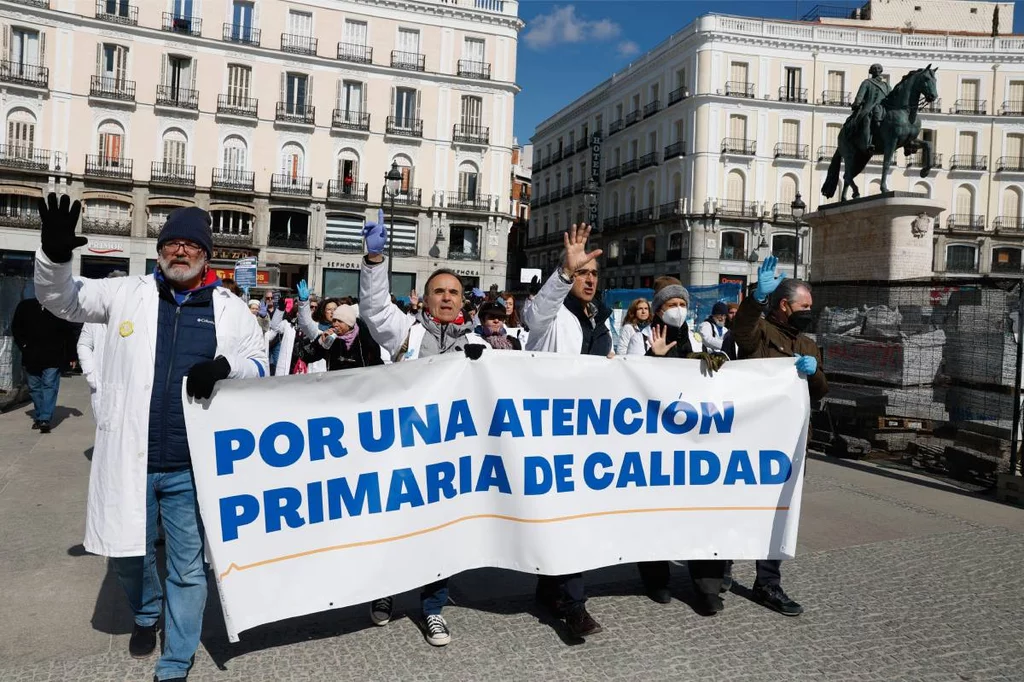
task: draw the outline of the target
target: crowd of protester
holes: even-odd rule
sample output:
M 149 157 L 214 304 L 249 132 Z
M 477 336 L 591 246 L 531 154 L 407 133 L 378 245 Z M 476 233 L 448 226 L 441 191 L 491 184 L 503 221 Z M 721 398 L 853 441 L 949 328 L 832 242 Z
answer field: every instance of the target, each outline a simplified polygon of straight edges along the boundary
M 456 352 L 478 358 L 482 352 L 547 352 L 604 357 L 638 355 L 701 363 L 707 372 L 716 373 L 726 362 L 748 358 L 791 357 L 815 400 L 828 391 L 817 347 L 805 334 L 812 302 L 810 286 L 776 274 L 776 258 L 767 257 L 743 303 L 717 302 L 706 319 L 695 325 L 688 290 L 674 276 L 657 279 L 652 299 L 634 299 L 617 329 L 600 297 L 599 251 L 586 251 L 590 228 L 574 226 L 565 234 L 563 264 L 526 298 L 492 289 L 465 291 L 457 273 L 439 268 L 403 303 L 390 290 L 386 260 L 387 231 L 382 214 L 364 228 L 366 253 L 360 273 L 358 298 L 318 298 L 303 280 L 293 292 L 270 289 L 247 301 L 234 282 L 219 280 L 208 264 L 213 249 L 209 213 L 195 207 L 173 211 L 157 238 L 158 266 L 153 276 L 87 280 L 71 276 L 72 251 L 86 242 L 75 234 L 81 205 L 51 194 L 39 207 L 42 225 L 35 277 L 38 300 L 26 301 L 22 318 L 53 331 L 39 340 L 19 341 L 34 387 L 36 425 L 44 429 L 52 409 L 47 387 L 53 382 L 45 339 L 69 323 L 86 324 L 82 367 L 93 394 L 98 428 L 91 475 L 85 544 L 88 551 L 110 557 L 136 619 L 128 651 L 143 658 L 157 649 L 157 621 L 164 616 L 165 643 L 155 671 L 158 680 L 185 679 L 198 644 L 207 592 L 202 539 L 179 387 L 184 379 L 189 396 L 210 399 L 217 380 L 349 370 Z M 539 577 L 536 600 L 576 638 L 585 638 L 603 630 L 587 610 L 584 575 L 575 574 Z M 711 616 L 721 611 L 731 580 L 729 561 L 688 561 L 698 612 Z M 426 640 L 437 647 L 450 643 L 452 633 L 441 611 L 448 600 L 448 577 L 421 588 L 420 605 Z M 784 615 L 797 616 L 803 609 L 781 589 L 779 561 L 758 561 L 753 599 Z M 638 564 L 645 593 L 658 604 L 670 601 L 670 562 L 658 561 Z M 155 569 L 158 516 L 165 526 L 168 579 L 164 590 Z M 394 597 L 384 594 L 369 605 L 372 622 L 384 626 L 393 619 Z M 139 317 L 139 306 L 154 306 L 156 310 Z

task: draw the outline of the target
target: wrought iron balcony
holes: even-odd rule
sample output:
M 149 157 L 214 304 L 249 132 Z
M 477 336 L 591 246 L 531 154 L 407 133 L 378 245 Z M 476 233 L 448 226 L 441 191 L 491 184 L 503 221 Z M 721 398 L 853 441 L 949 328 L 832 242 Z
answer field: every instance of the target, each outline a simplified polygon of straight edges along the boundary
M 96 18 L 107 22 L 125 25 L 138 25 L 138 7 L 118 0 L 98 0 L 96 4 Z
M 233 192 L 249 194 L 254 192 L 254 172 L 227 168 L 214 168 L 212 172 L 212 178 L 211 187 L 216 190 L 221 190 Z
M 947 229 L 953 230 L 982 231 L 985 229 L 985 216 L 981 215 L 961 214 L 950 214 L 947 219 Z
M 630 174 L 637 172 L 639 169 L 639 163 L 637 159 L 632 159 L 634 160 L 629 160 L 623 163 L 620 167 L 621 176 L 624 177 Z
M 643 117 L 646 118 L 655 114 L 662 109 L 660 100 L 656 99 L 644 106 L 643 111 Z
M 576 182 L 572 185 L 571 194 L 573 195 L 577 194 L 582 193 L 585 185 L 584 181 L 581 180 Z
M 774 204 L 772 210 L 772 222 L 779 223 L 791 223 L 795 222 L 792 213 L 792 208 L 791 203 L 780 202 Z
M 368 203 L 368 183 L 359 183 L 353 182 L 346 186 L 343 179 L 337 180 L 331 179 L 328 184 L 328 192 L 327 196 L 328 200 L 334 200 L 343 202 L 362 203 Z
M 124 236 L 130 236 L 131 232 L 131 220 L 101 219 L 83 217 L 82 222 L 82 226 L 83 232 L 87 233 L 103 235 Z
M 318 39 L 314 37 L 283 33 L 282 32 L 280 48 L 283 52 L 298 54 L 313 55 L 317 54 Z
M 135 101 L 135 90 L 136 86 L 135 81 L 127 80 L 116 78 L 93 75 L 90 82 L 90 96 L 111 100 L 126 101 L 132 102 Z
M 755 88 L 754 84 L 750 82 L 738 81 L 726 81 L 724 91 L 727 96 L 746 98 L 752 98 L 756 97 Z
M 568 158 L 576 153 L 575 144 L 571 139 L 565 146 L 564 151 L 564 158 Z
M 581 139 L 577 140 L 575 146 L 576 152 L 581 152 L 589 147 L 589 141 L 585 135 Z
M 86 156 L 85 174 L 91 176 L 103 177 L 131 181 L 133 173 L 133 160 L 120 157 L 112 157 L 104 155 L 90 155 Z
M 34 206 L 29 210 L 20 210 L 19 208 L 9 206 L 0 209 L 0 226 L 28 229 L 41 229 L 41 220 Z
M 1009 273 L 1020 274 L 1022 270 L 1021 263 L 1008 262 L 1004 263 L 998 262 L 992 262 L 990 270 L 993 273 Z
M 354 130 L 368 132 L 370 129 L 370 114 L 358 111 L 351 111 L 337 108 L 332 111 L 332 127 L 338 129 Z
M 605 174 L 605 181 L 608 182 L 621 178 L 621 166 L 617 165 L 606 169 Z
M 457 75 L 463 77 L 487 80 L 491 80 L 491 66 L 489 62 L 484 62 L 460 59 L 457 63 Z
M 2 144 L 0 148 L 0 167 L 13 169 L 21 171 L 48 171 L 54 154 L 49 150 L 36 148 L 28 144 Z
M 218 94 L 217 111 L 218 114 L 228 115 L 249 118 L 258 118 L 258 100 L 255 98 L 242 97 L 234 94 Z
M 225 41 L 254 46 L 260 46 L 261 33 L 260 29 L 247 25 L 243 24 L 223 23 L 222 39 Z
M 958 99 L 954 105 L 954 114 L 984 115 L 987 113 L 987 100 L 967 99 Z
M 942 113 L 942 102 L 941 98 L 936 98 L 935 100 L 929 103 L 924 103 L 919 106 L 918 110 L 919 112 L 936 113 Z
M 401 116 L 388 116 L 386 122 L 386 134 L 405 137 L 423 138 L 423 120 Z
M 1007 172 L 1024 173 L 1024 157 L 1018 157 L 1004 156 L 997 159 L 996 168 L 996 172 Z
M 852 101 L 850 92 L 838 90 L 823 90 L 821 96 L 820 104 L 827 106 L 850 106 Z
M 628 127 L 636 123 L 641 120 L 641 111 L 642 110 L 638 109 L 633 111 L 626 115 L 624 125 Z
M 163 12 L 162 30 L 177 33 L 194 36 L 201 36 L 202 20 L 200 17 L 194 17 L 177 16 L 173 13 Z
M 717 200 L 717 214 L 726 216 L 754 218 L 759 217 L 758 206 L 756 202 L 746 202 L 742 200 L 727 200 Z
M 832 145 L 823 145 L 818 147 L 816 158 L 817 162 L 823 162 L 830 161 L 837 150 L 837 147 Z
M 602 230 L 613 230 L 619 227 L 619 221 L 618 216 L 611 216 L 602 220 Z
M 658 208 L 658 217 L 662 219 L 680 215 L 683 213 L 683 202 L 679 200 L 662 203 Z
M 274 248 L 281 248 L 305 250 L 309 248 L 309 241 L 308 236 L 289 236 L 281 234 L 275 234 L 271 233 L 268 238 L 268 246 Z
M 750 140 L 743 138 L 728 138 L 723 138 L 721 148 L 722 153 L 728 153 L 754 156 L 756 150 L 756 140 Z
M 670 106 L 689 97 L 689 91 L 686 86 L 682 86 L 672 91 L 669 95 L 668 102 Z
M 13 3 L 22 5 L 40 8 L 45 9 L 49 9 L 50 5 L 49 0 L 12 0 Z
M 640 171 L 641 170 L 659 165 L 658 152 L 650 152 L 640 157 L 638 166 Z
M 365 64 L 372 64 L 373 48 L 363 44 L 339 42 L 337 45 L 337 59 L 342 61 Z
M 9 60 L 0 60 L 0 82 L 40 88 L 48 88 L 48 67 Z
M 394 197 L 394 204 L 401 206 L 420 206 L 422 199 L 422 190 L 418 188 L 409 188 L 405 191 L 400 193 Z M 385 204 L 391 201 L 391 197 L 386 197 Z
M 301 196 L 312 196 L 312 178 L 287 174 L 272 174 L 271 193 Z
M 803 160 L 807 160 L 809 155 L 809 146 L 804 144 L 790 143 L 780 143 L 775 143 L 774 150 L 774 158 L 781 158 Z
M 479 249 L 475 249 L 470 252 L 453 250 L 449 251 L 448 258 L 451 260 L 474 261 L 480 260 L 480 253 Z
M 484 126 L 467 125 L 457 124 L 453 126 L 453 141 L 457 143 L 463 143 L 481 145 L 485 145 L 489 144 L 489 128 Z
M 610 136 L 622 130 L 626 126 L 621 118 L 614 121 L 609 124 L 609 136 Z
M 951 157 L 950 170 L 983 171 L 987 169 L 987 156 L 968 154 L 956 154 Z
M 157 85 L 155 105 L 162 106 L 193 110 L 198 110 L 198 100 L 199 94 L 197 90 L 175 87 L 166 85 Z
M 315 121 L 315 107 L 310 105 L 296 103 L 292 103 L 279 101 L 276 106 L 275 118 L 277 121 L 305 125 L 314 125 Z
M 919 150 L 919 151 L 906 158 L 905 164 L 906 168 L 917 167 L 923 167 L 924 160 L 923 155 L 923 150 Z M 933 169 L 942 169 L 943 157 L 941 153 L 933 153 L 932 156 L 931 165 Z
M 786 86 L 783 86 L 778 89 L 778 99 L 783 102 L 804 103 L 808 102 L 807 92 L 808 92 L 806 88 L 794 88 Z
M 999 216 L 993 219 L 993 227 L 996 232 L 1024 232 L 1024 217 L 1016 216 Z
M 253 235 L 251 231 L 241 232 L 223 232 L 215 231 L 211 234 L 214 245 L 227 247 L 238 246 L 244 247 L 253 245 Z
M 664 150 L 664 158 L 666 161 L 671 158 L 682 157 L 686 155 L 685 146 L 685 141 L 677 141 L 666 146 Z
M 394 50 L 391 53 L 391 60 L 390 65 L 394 68 L 415 71 L 425 71 L 425 54 L 413 53 Z
M 171 185 L 193 187 L 195 186 L 195 166 L 191 165 L 161 162 L 160 161 L 151 163 L 151 182 Z
M 450 209 L 487 212 L 491 211 L 493 204 L 493 200 L 492 195 L 486 194 L 474 194 L 462 192 L 446 192 L 444 198 L 445 206 Z
M 1024 101 L 1004 101 L 1000 107 L 999 115 L 1003 116 L 1024 116 Z

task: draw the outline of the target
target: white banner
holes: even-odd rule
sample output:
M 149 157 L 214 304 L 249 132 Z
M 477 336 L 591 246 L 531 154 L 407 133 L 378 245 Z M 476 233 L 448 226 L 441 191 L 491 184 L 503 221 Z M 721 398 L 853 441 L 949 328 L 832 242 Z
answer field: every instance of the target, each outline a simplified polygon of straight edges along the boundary
M 713 377 L 702 376 L 699 362 L 640 357 L 610 359 L 540 353 L 485 352 L 480 361 L 447 355 L 387 366 L 316 375 L 220 382 L 208 404 L 186 400 L 185 416 L 209 553 L 218 582 L 229 638 L 259 624 L 359 603 L 408 590 L 475 567 L 497 567 L 537 574 L 563 574 L 637 560 L 792 558 L 796 545 L 809 408 L 808 388 L 789 359 L 730 362 Z

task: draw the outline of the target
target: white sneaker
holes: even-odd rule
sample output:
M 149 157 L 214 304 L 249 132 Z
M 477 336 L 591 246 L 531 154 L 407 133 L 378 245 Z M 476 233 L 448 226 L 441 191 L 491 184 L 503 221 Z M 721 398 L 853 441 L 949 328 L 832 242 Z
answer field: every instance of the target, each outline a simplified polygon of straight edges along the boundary
M 388 624 L 392 618 L 393 604 L 393 597 L 387 597 L 378 599 L 372 602 L 371 607 L 371 618 L 374 623 L 379 626 L 383 626 Z
M 439 647 L 447 645 L 451 639 L 451 635 L 445 620 L 442 615 L 430 615 L 426 617 L 426 641 L 433 646 Z

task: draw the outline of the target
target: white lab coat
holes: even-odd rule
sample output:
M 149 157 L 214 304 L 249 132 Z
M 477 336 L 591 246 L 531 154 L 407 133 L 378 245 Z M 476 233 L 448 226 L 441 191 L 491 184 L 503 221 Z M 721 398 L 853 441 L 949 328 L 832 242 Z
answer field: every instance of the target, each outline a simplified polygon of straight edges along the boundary
M 572 287 L 572 283 L 565 283 L 556 269 L 534 298 L 530 307 L 524 306 L 523 319 L 524 325 L 529 328 L 529 336 L 524 346 L 524 350 L 552 352 L 576 355 L 580 354 L 583 341 L 583 332 L 579 319 L 563 304 Z
M 706 320 L 699 326 L 699 331 L 704 345 L 708 350 L 716 352 L 723 352 L 723 345 L 724 337 L 728 330 L 723 327 L 720 333 L 717 328 L 711 321 Z
M 102 406 L 102 402 L 98 388 L 99 377 L 101 376 L 103 361 L 103 349 L 102 344 L 106 334 L 106 325 L 99 323 L 86 323 L 82 329 L 77 344 L 77 354 L 82 373 L 90 388 L 90 399 L 95 422 L 99 423 L 100 419 L 99 413 Z
M 97 385 L 104 404 L 99 413 L 91 469 L 84 546 L 88 552 L 113 557 L 145 555 L 146 495 L 150 401 L 154 377 L 159 298 L 157 283 L 152 275 L 88 280 L 73 280 L 70 263 L 54 263 L 40 250 L 36 253 L 35 286 L 37 297 L 46 308 L 59 317 L 77 323 L 106 323 L 106 335 L 97 347 L 103 347 L 103 360 Z M 220 286 L 212 293 L 217 342 L 216 355 L 228 359 L 231 379 L 266 376 L 268 363 L 261 329 L 244 302 Z

